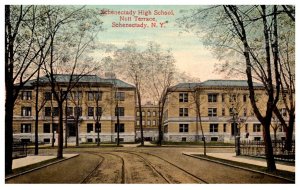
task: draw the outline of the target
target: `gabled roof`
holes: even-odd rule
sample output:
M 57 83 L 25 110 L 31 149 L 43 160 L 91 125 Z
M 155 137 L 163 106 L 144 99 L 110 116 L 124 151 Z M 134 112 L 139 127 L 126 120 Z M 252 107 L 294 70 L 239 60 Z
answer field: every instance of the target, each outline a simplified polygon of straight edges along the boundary
M 107 79 L 101 78 L 96 75 L 73 75 L 72 77 L 72 81 L 74 81 L 74 82 L 78 80 L 78 83 L 101 83 L 105 84 L 116 85 L 116 87 L 123 88 L 134 88 L 136 87 L 132 85 L 118 79 Z M 55 74 L 54 77 L 55 81 L 61 83 L 68 83 L 71 79 L 71 75 L 67 74 Z M 24 85 L 28 87 L 33 86 L 33 84 L 38 80 L 34 79 L 32 80 L 30 80 Z M 42 76 L 44 77 L 40 77 L 40 82 L 43 83 L 48 83 L 49 81 L 48 77 L 46 76 Z

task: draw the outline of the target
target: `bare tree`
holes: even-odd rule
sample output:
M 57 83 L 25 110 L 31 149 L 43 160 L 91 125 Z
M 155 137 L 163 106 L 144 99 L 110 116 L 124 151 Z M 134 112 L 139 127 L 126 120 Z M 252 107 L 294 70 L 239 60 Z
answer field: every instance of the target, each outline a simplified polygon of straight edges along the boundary
M 88 110 L 88 112 L 93 112 L 92 116 L 95 122 L 95 131 L 97 134 L 97 146 L 100 146 L 100 140 L 101 124 L 101 120 L 103 113 L 107 111 L 113 103 L 112 98 L 107 98 L 104 93 L 102 87 L 108 84 L 104 84 L 104 83 L 101 79 L 96 76 L 95 75 L 96 79 L 94 84 L 88 84 L 88 88 L 89 90 L 87 93 L 87 98 L 86 105 L 88 108 L 93 110 Z M 88 103 L 89 101 L 93 102 L 93 104 L 95 105 L 95 109 L 94 111 L 94 107 L 88 107 Z M 88 113 L 88 116 L 90 116 L 90 113 Z
M 224 10 L 230 19 L 238 36 L 240 40 L 243 44 L 244 50 L 244 54 L 246 65 L 246 71 L 248 82 L 250 97 L 250 101 L 253 108 L 255 114 L 258 119 L 262 124 L 264 128 L 264 133 L 265 150 L 267 162 L 268 169 L 271 171 L 275 171 L 276 167 L 274 159 L 273 152 L 272 144 L 270 134 L 270 127 L 272 115 L 274 109 L 279 99 L 280 87 L 280 75 L 278 65 L 278 44 L 277 21 L 277 6 L 273 6 L 273 12 L 275 13 L 273 17 L 273 28 L 274 42 L 270 41 L 270 29 L 268 26 L 267 15 L 265 6 L 261 6 L 259 10 L 260 14 L 262 18 L 263 29 L 263 33 L 265 45 L 265 55 L 266 53 L 265 61 L 266 65 L 262 65 L 262 63 L 254 56 L 247 39 L 247 34 L 245 28 L 245 23 L 242 17 L 238 11 L 238 7 L 234 6 L 224 6 Z M 261 77 L 262 81 L 265 85 L 268 96 L 265 115 L 260 112 L 255 101 L 255 94 L 253 84 L 252 73 L 253 67 L 252 67 L 254 61 L 254 63 L 261 65 L 261 67 L 266 66 L 266 70 L 261 68 L 260 72 L 263 73 Z M 271 59 L 271 52 L 273 49 L 273 63 Z M 273 82 L 273 78 L 275 78 L 275 87 L 274 89 Z M 273 47 L 271 51 L 270 47 L 271 43 Z M 254 58 L 252 63 L 251 58 Z
M 115 116 L 117 117 L 117 122 L 115 126 L 116 131 L 114 132 L 117 132 L 117 137 L 116 142 L 118 147 L 120 144 L 120 115 L 119 101 L 122 99 L 121 94 L 119 91 L 116 79 L 116 73 L 120 74 L 122 77 L 124 66 L 119 66 L 124 62 L 120 62 L 116 61 L 116 60 L 121 57 L 117 57 L 120 56 L 120 50 L 116 49 L 118 48 L 113 48 L 114 51 L 115 49 L 115 54 L 116 54 L 116 51 L 118 55 L 113 55 L 115 59 L 114 59 L 110 57 L 104 57 L 102 61 L 105 72 L 109 75 L 110 81 L 112 85 L 111 90 L 111 100 L 110 98 L 111 105 L 114 105 Z M 127 73 L 125 73 L 125 77 L 123 74 L 123 77 L 128 78 Z M 126 64 L 125 68 L 127 66 Z
M 237 156 L 240 155 L 240 136 L 241 128 L 245 126 L 246 123 L 249 116 L 248 111 L 249 113 L 247 100 L 249 95 L 241 93 L 239 90 L 233 90 L 233 89 L 224 92 L 229 96 L 228 101 L 225 101 L 225 106 L 229 111 L 229 115 L 233 117 L 228 121 L 232 122 L 232 124 L 234 132 L 236 153 Z M 256 101 L 258 101 L 257 99 L 256 97 Z
M 288 13 L 278 6 L 265 6 L 215 6 L 203 9 L 196 10 L 188 16 L 184 16 L 180 23 L 187 21 L 185 25 L 188 30 L 194 28 L 198 27 L 200 22 L 205 22 L 207 25 L 201 25 L 210 36 L 208 44 L 212 48 L 220 60 L 226 57 L 237 58 L 235 59 L 243 58 L 245 62 L 240 62 L 240 66 L 242 67 L 247 78 L 251 103 L 254 113 L 263 126 L 266 158 L 269 171 L 275 171 L 276 168 L 273 156 L 273 152 L 270 135 L 270 126 L 272 113 L 276 108 L 281 90 L 281 79 L 279 46 L 281 39 L 279 36 L 279 27 L 278 23 L 283 21 L 281 16 L 287 15 L 292 12 Z M 263 112 L 259 111 L 258 106 L 255 101 L 255 95 L 253 81 L 257 79 L 264 84 L 268 99 L 265 105 L 266 111 Z M 205 14 L 210 20 L 205 19 L 201 20 Z M 293 25 L 289 25 L 290 29 L 294 30 Z
M 167 99 L 170 92 L 169 89 L 175 82 L 174 77 L 176 71 L 174 63 L 175 61 L 171 51 L 165 51 L 160 48 L 160 45 L 154 42 L 149 42 L 148 46 L 145 52 L 144 52 L 146 63 L 143 63 L 148 65 L 147 72 L 148 83 L 147 84 L 148 93 L 153 97 L 153 101 L 158 104 L 158 139 L 157 143 L 160 147 L 162 145 L 163 137 L 163 127 L 164 113 Z M 140 118 L 142 115 L 140 112 Z
M 285 150 L 291 150 L 291 144 L 293 136 L 295 117 L 295 102 L 294 98 L 295 90 L 295 12 L 295 6 L 289 5 L 283 5 L 277 6 L 275 12 L 272 6 L 267 6 L 265 16 L 262 16 L 262 11 L 260 6 L 238 6 L 238 11 L 244 23 L 244 27 L 247 34 L 247 39 L 250 49 L 250 56 L 253 61 L 252 68 L 252 74 L 253 80 L 261 81 L 268 89 L 264 79 L 266 75 L 262 70 L 267 71 L 266 59 L 267 55 L 264 47 L 265 43 L 264 26 L 263 18 L 265 17 L 267 22 L 269 35 L 269 41 L 271 45 L 271 51 L 270 56 L 272 60 L 276 59 L 280 76 L 280 92 L 283 96 L 284 104 L 288 112 L 288 117 L 282 117 L 278 108 L 283 105 L 278 103 L 272 112 L 278 117 L 286 132 L 286 137 Z M 244 67 L 245 63 L 241 61 L 244 57 L 243 43 L 238 39 L 239 37 L 230 18 L 227 14 L 222 6 L 211 6 L 192 10 L 191 9 L 190 14 L 186 14 L 177 21 L 186 29 L 195 31 L 204 40 L 204 44 L 210 46 L 215 55 L 221 60 L 227 59 L 226 63 L 221 63 L 216 66 L 217 70 L 221 72 L 226 72 L 228 76 L 238 76 L 242 78 L 247 75 Z M 275 77 L 273 77 L 273 84 L 275 84 Z M 236 26 L 239 27 L 238 22 Z M 275 30 L 275 25 L 277 29 Z
M 138 50 L 135 43 L 133 42 L 129 42 L 125 47 L 116 51 L 114 56 L 115 58 L 115 63 L 119 65 L 120 69 L 122 69 L 124 75 L 135 85 L 138 104 L 138 109 L 140 113 L 139 119 L 140 123 L 141 137 L 141 146 L 144 146 L 143 128 L 142 123 L 142 107 L 141 109 L 142 101 L 142 92 L 146 81 L 145 80 L 147 72 L 147 64 L 144 60 L 143 54 L 139 51 Z M 119 112 L 118 108 L 116 108 L 118 113 Z M 118 107 L 118 100 L 117 102 L 117 107 Z M 118 115 L 117 118 L 119 118 Z
M 200 87 L 199 86 L 195 86 L 192 93 L 193 98 L 193 102 L 195 106 L 196 110 L 196 118 L 197 136 L 198 138 L 199 124 L 200 126 L 201 132 L 203 144 L 204 152 L 204 156 L 206 156 L 206 139 L 204 135 L 204 132 L 202 124 L 201 107 L 201 93 L 202 91 Z
M 37 79 L 36 78 L 35 89 L 35 93 L 36 97 L 35 102 L 35 134 L 35 155 L 38 155 L 39 148 L 38 147 L 39 140 L 38 139 L 38 132 L 39 114 L 40 112 L 44 107 L 47 102 L 47 101 L 44 96 L 41 101 L 40 103 L 39 99 L 40 91 L 43 92 L 40 89 L 40 70 L 38 70 Z
M 13 115 L 14 105 L 19 93 L 27 82 L 36 74 L 39 69 L 34 63 L 38 58 L 41 52 L 45 47 L 50 37 L 49 33 L 45 35 L 43 40 L 39 46 L 37 46 L 37 36 L 35 36 L 37 30 L 41 27 L 39 18 L 37 15 L 37 6 L 14 6 L 6 5 L 5 8 L 5 88 L 6 86 L 5 112 L 5 173 L 8 174 L 12 172 L 12 155 L 13 133 Z
M 82 89 L 83 89 L 81 84 L 77 84 L 73 89 L 74 90 L 69 93 L 70 101 L 75 107 L 74 108 L 74 116 L 75 130 L 76 142 L 76 146 L 79 146 L 79 130 L 80 118 L 82 115 L 82 102 L 83 94 Z M 67 104 L 66 105 L 67 107 Z M 67 120 L 67 117 L 66 118 Z
M 91 10 L 83 9 L 84 7 L 78 9 L 74 9 L 62 7 L 50 7 L 56 14 L 48 14 L 48 25 L 51 30 L 50 49 L 49 57 L 46 64 L 44 64 L 44 69 L 47 74 L 49 84 L 50 84 L 53 95 L 57 103 L 59 116 L 58 137 L 58 147 L 57 158 L 63 158 L 63 103 L 67 98 L 69 93 L 78 83 L 82 77 L 96 69 L 95 66 L 89 65 L 87 64 L 93 64 L 92 58 L 88 56 L 87 52 L 93 49 L 92 43 L 101 28 L 101 23 L 96 12 Z M 63 14 L 62 17 L 58 15 Z

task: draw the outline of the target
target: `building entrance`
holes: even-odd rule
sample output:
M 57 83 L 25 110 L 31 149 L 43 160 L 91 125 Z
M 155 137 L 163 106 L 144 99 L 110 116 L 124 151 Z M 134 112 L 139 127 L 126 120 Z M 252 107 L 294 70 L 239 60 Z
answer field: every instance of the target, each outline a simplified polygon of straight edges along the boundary
M 68 132 L 69 136 L 76 136 L 76 128 L 74 123 L 71 123 L 67 124 L 68 128 Z

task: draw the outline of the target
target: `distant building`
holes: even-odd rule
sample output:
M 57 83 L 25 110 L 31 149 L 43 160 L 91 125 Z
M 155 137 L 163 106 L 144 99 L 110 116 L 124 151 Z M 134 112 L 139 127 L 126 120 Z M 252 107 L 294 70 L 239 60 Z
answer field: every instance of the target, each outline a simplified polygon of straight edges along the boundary
M 104 79 L 94 75 L 85 75 L 80 79 L 76 85 L 68 95 L 68 100 L 63 104 L 67 111 L 67 117 L 64 116 L 64 138 L 67 131 L 68 142 L 75 142 L 76 128 L 76 119 L 78 114 L 79 139 L 81 143 L 97 141 L 96 116 L 102 114 L 100 121 L 100 125 L 99 129 L 101 142 L 115 142 L 117 137 L 116 118 L 116 101 L 119 100 L 120 130 L 120 140 L 126 142 L 135 142 L 135 87 L 118 79 Z M 22 141 L 34 141 L 34 129 L 35 114 L 36 80 L 32 80 L 27 82 L 24 89 L 20 92 L 20 96 L 16 103 L 14 111 L 13 135 L 14 139 L 18 139 Z M 39 141 L 46 143 L 51 143 L 53 135 L 57 140 L 58 114 L 58 109 L 57 104 L 51 92 L 51 87 L 47 77 L 41 77 L 40 81 L 39 100 L 39 105 L 44 104 L 40 113 L 38 125 Z M 70 80 L 70 75 L 62 75 L 55 75 L 56 82 L 60 84 L 64 90 L 64 84 Z
M 143 121 L 142 119 L 143 132 L 144 140 L 149 141 L 153 141 L 157 140 L 158 136 L 158 109 L 158 105 L 155 105 L 150 102 L 148 102 L 144 105 L 142 105 L 142 113 Z M 136 108 L 136 135 L 137 139 L 141 138 L 140 127 L 139 114 L 138 105 Z
M 164 110 L 164 141 L 201 141 L 202 138 L 201 129 L 197 115 L 197 110 L 195 104 L 195 100 L 198 99 L 200 103 L 200 109 L 202 125 L 206 141 L 234 142 L 234 138 L 240 130 L 240 136 L 242 140 L 250 139 L 251 140 L 263 140 L 263 128 L 261 124 L 254 115 L 250 102 L 247 81 L 239 80 L 210 80 L 199 83 L 181 83 L 174 86 L 169 89 L 170 92 L 168 96 L 167 104 Z M 263 84 L 254 83 L 254 87 L 256 94 L 259 107 L 262 111 L 265 109 L 266 96 Z M 280 125 L 277 131 L 277 139 L 285 139 L 285 133 Z M 282 105 L 282 112 L 287 119 L 287 115 L 284 106 Z M 272 127 L 271 130 L 271 137 L 274 139 Z M 198 95 L 194 94 L 196 89 L 199 93 Z

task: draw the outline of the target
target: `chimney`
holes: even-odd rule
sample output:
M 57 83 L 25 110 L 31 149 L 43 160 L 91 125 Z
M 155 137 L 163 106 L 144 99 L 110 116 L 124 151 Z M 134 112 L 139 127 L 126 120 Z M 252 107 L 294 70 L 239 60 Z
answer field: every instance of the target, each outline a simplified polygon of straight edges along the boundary
M 113 72 L 105 72 L 105 78 L 108 79 L 116 79 L 116 74 Z

